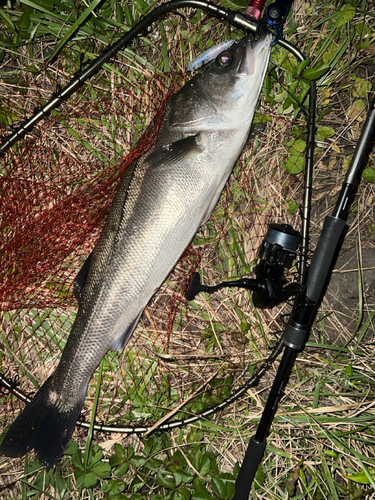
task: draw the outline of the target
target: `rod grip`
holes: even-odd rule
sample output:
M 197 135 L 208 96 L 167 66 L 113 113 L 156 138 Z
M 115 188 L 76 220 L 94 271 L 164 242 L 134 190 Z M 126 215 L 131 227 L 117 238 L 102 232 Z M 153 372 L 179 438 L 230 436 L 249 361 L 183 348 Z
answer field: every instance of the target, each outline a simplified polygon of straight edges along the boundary
M 235 486 L 235 493 L 232 500 L 248 500 L 252 483 L 254 479 L 259 466 L 262 460 L 266 446 L 266 442 L 258 442 L 253 436 L 246 451 L 246 452 Z
M 307 290 L 306 294 L 309 299 L 317 304 L 321 296 L 334 256 L 336 252 L 341 235 L 346 224 L 345 220 L 336 218 L 328 215 L 325 220 L 321 235 L 310 266 L 307 278 Z

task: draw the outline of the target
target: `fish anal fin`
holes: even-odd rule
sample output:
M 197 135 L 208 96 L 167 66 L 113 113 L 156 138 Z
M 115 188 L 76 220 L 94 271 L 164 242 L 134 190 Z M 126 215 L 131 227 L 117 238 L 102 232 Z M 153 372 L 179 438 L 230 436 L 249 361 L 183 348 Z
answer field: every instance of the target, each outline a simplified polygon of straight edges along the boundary
M 82 295 L 84 287 L 86 283 L 90 268 L 92 257 L 92 253 L 90 253 L 80 270 L 77 274 L 74 280 L 73 285 L 73 291 L 74 295 L 78 302 L 80 302 L 82 298 Z
M 136 317 L 129 325 L 124 332 L 123 332 L 119 335 L 116 336 L 111 345 L 110 350 L 115 351 L 117 351 L 116 350 L 120 352 L 123 350 L 130 339 L 135 329 L 136 328 L 141 316 L 143 313 L 144 309 L 142 309 L 138 315 Z

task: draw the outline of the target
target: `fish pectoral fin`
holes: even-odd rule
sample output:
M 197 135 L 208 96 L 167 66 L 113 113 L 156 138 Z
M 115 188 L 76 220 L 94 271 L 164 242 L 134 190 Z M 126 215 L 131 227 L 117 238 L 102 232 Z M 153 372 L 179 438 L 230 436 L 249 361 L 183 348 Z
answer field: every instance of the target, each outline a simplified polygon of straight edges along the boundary
M 124 348 L 130 339 L 135 329 L 136 328 L 142 314 L 143 314 L 144 308 L 143 308 L 133 321 L 128 326 L 125 331 L 115 337 L 110 348 L 110 350 L 114 351 L 118 350 L 117 351 L 121 352 Z
M 73 292 L 75 297 L 80 304 L 82 297 L 83 290 L 86 283 L 89 272 L 90 267 L 92 258 L 92 251 L 89 256 L 87 258 L 80 270 L 77 274 L 75 280 L 74 278 L 73 287 Z
M 191 159 L 200 154 L 207 148 L 207 140 L 205 135 L 202 131 L 195 135 L 189 136 L 166 145 L 161 148 L 154 151 L 145 160 L 152 168 L 156 168 L 164 164 L 172 162 L 175 163 Z

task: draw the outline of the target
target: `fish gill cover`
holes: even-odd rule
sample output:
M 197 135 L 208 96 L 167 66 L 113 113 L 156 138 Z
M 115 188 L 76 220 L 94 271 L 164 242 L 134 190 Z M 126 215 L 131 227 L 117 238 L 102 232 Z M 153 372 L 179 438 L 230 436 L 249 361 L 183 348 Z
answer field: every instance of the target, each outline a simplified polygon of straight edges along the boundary
M 41 122 L 1 158 L 0 205 L 1 373 L 18 384 L 25 394 L 32 395 L 57 365 L 78 308 L 72 287 L 75 276 L 95 244 L 122 174 L 131 161 L 151 146 L 156 136 L 166 101 L 189 78 L 185 71 L 190 61 L 209 46 L 240 34 L 192 9 L 183 17 L 173 13 L 156 23 L 147 35 L 137 38 L 130 47 L 122 51 L 76 93 Z M 306 118 L 304 111 L 287 92 L 292 80 L 289 76 L 297 64 L 283 48 L 274 47 L 270 67 L 255 118 L 255 129 L 211 218 L 200 230 L 168 279 L 154 296 L 124 352 L 109 352 L 106 357 L 97 417 L 98 422 L 109 425 L 152 425 L 179 407 L 176 417 L 184 418 L 220 403 L 246 381 L 255 367 L 264 361 L 276 343 L 286 305 L 265 311 L 255 311 L 247 290 L 223 290 L 211 296 L 201 294 L 190 304 L 185 298 L 192 271 L 199 270 L 205 284 L 252 275 L 254 260 L 269 223 L 288 223 L 300 230 L 299 207 L 302 201 Z M 77 72 L 121 34 L 97 31 L 89 40 L 76 36 L 53 63 L 42 64 L 44 52 L 52 49 L 36 41 L 33 58 L 8 59 L 3 67 L 9 73 L 1 87 L 0 126 L 3 137 L 45 102 Z M 0 419 L 7 425 L 25 405 L 13 394 L 3 389 Z M 81 419 L 89 419 L 97 378 L 93 374 Z M 13 78 L 12 67 L 21 63 L 24 69 L 22 77 Z M 292 91 L 302 100 L 308 89 L 299 86 Z

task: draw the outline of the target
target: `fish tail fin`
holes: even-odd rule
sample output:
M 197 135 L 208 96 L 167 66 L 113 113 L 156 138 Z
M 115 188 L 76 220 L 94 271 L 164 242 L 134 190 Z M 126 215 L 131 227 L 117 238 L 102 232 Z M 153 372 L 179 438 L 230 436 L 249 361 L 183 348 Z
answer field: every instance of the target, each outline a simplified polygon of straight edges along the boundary
M 38 458 L 48 470 L 58 462 L 69 443 L 77 420 L 84 402 L 84 398 L 78 402 L 71 408 L 61 408 L 58 403 L 58 398 L 51 398 L 51 379 L 48 379 L 45 384 L 41 387 L 32 400 L 18 416 L 9 429 L 0 446 L 0 456 L 17 457 L 21 457 L 34 448 Z

